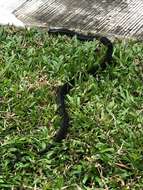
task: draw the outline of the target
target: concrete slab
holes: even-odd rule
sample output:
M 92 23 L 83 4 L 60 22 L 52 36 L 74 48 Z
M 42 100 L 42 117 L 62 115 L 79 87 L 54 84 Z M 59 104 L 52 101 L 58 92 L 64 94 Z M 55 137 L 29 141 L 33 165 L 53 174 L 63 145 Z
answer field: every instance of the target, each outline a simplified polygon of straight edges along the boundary
M 26 25 L 30 26 L 51 27 L 65 27 L 85 31 L 89 31 L 97 33 L 103 33 L 109 36 L 118 36 L 128 38 L 135 38 L 143 41 L 143 0 L 22 0 L 10 0 L 8 3 L 9 5 L 11 1 L 16 1 L 17 3 L 8 7 L 11 11 L 13 8 L 13 14 L 21 21 Z M 7 0 L 0 0 L 3 1 L 9 1 Z
M 16 10 L 14 12 L 17 17 L 28 25 L 36 25 L 44 27 L 47 26 L 60 26 L 64 27 L 77 29 L 97 32 L 99 33 L 103 33 L 125 37 L 132 37 L 140 39 L 143 39 L 143 0 L 84 0 L 29 0 L 24 4 Z

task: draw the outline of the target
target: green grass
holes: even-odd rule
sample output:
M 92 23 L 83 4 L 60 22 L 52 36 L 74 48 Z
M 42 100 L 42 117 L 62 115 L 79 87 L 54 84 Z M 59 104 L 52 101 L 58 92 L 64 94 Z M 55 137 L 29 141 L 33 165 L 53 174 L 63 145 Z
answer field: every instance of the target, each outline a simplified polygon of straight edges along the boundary
M 34 29 L 28 30 L 16 29 L 12 27 L 0 27 L 0 37 L 1 41 L 0 46 L 0 189 L 50 190 L 77 190 L 115 190 L 119 189 L 126 190 L 139 190 L 143 189 L 143 44 L 135 42 L 116 41 L 114 44 L 114 65 L 110 66 L 102 73 L 99 71 L 96 78 L 88 75 L 86 81 L 82 81 L 82 72 L 86 73 L 86 69 L 94 64 L 100 64 L 102 58 L 105 53 L 105 49 L 94 42 L 81 43 L 75 39 L 71 39 L 64 37 L 58 37 L 52 38 L 45 32 Z M 46 144 L 52 141 L 52 138 L 60 124 L 60 118 L 57 113 L 56 94 L 56 90 L 58 86 L 68 80 L 74 74 L 76 79 L 76 84 L 67 97 L 67 103 L 71 120 L 71 127 L 67 139 L 60 144 L 58 144 L 50 151 L 41 157 L 37 152 L 45 148 Z M 95 56 L 94 51 L 97 46 L 100 50 Z

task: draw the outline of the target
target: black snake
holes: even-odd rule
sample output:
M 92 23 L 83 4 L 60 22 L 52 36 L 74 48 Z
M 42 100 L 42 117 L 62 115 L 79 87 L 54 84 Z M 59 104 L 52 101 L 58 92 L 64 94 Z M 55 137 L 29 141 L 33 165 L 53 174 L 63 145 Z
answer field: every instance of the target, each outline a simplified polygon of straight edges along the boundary
M 113 45 L 111 41 L 106 37 L 105 37 L 98 35 L 85 35 L 65 28 L 52 28 L 48 30 L 48 34 L 51 35 L 65 35 L 71 38 L 75 36 L 78 40 L 83 41 L 81 42 L 90 41 L 99 40 L 103 45 L 107 47 L 106 55 L 105 55 L 104 59 L 100 65 L 100 69 L 102 70 L 106 69 L 107 65 L 111 63 L 112 59 L 113 49 Z M 55 142 L 59 142 L 67 136 L 69 125 L 69 121 L 70 121 L 67 109 L 66 110 L 65 99 L 66 95 L 68 94 L 70 90 L 74 85 L 74 79 L 72 79 L 70 80 L 58 88 L 57 95 L 59 107 L 59 113 L 61 117 L 61 122 L 60 129 L 57 131 L 55 137 L 54 135 L 54 140 Z M 92 75 L 95 76 L 97 71 L 97 68 L 93 67 L 88 70 L 87 69 L 87 73 Z M 43 150 L 39 152 L 42 154 L 48 151 L 53 145 L 54 144 L 50 144 Z

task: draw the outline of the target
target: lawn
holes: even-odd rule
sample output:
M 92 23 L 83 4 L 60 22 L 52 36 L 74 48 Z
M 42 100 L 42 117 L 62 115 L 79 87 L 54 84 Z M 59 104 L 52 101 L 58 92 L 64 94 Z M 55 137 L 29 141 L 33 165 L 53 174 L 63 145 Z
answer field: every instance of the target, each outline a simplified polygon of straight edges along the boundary
M 96 77 L 87 74 L 86 69 L 94 64 L 99 64 L 104 56 L 106 49 L 97 42 L 90 42 L 82 43 L 74 38 L 70 39 L 66 37 L 51 37 L 44 31 L 33 29 L 17 29 L 13 27 L 1 27 L 0 30 L 0 102 L 0 189 L 5 190 L 15 190 L 19 189 L 30 190 L 113 190 L 121 189 L 124 190 L 139 190 L 143 189 L 143 42 L 123 41 L 115 40 L 114 45 L 113 62 L 104 72 L 98 71 Z M 76 79 L 76 84 L 67 96 L 66 101 L 70 117 L 71 128 L 67 137 L 62 143 L 57 143 L 53 148 L 43 155 L 41 155 L 37 152 L 44 149 L 49 142 L 51 142 L 54 135 L 60 125 L 60 117 L 57 112 L 56 93 L 58 86 L 69 80 L 74 75 Z M 86 80 L 83 80 L 82 73 L 86 74 Z M 95 49 L 99 49 L 95 53 Z

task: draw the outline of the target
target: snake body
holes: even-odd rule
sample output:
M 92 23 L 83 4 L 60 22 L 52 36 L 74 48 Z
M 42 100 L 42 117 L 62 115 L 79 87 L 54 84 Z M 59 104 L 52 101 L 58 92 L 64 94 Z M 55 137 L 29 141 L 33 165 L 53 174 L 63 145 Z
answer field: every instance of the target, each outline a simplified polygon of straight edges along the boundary
M 74 37 L 83 42 L 90 41 L 98 40 L 99 41 L 105 46 L 107 47 L 106 55 L 105 55 L 104 59 L 100 65 L 101 70 L 105 70 L 108 64 L 110 64 L 112 60 L 113 49 L 113 45 L 111 41 L 106 37 L 98 35 L 86 35 L 64 28 L 51 28 L 48 30 L 48 34 L 57 36 L 58 35 L 65 35 L 71 38 Z M 60 129 L 57 131 L 55 136 L 54 137 L 54 141 L 56 142 L 60 142 L 64 139 L 66 138 L 68 131 L 70 119 L 69 116 L 66 106 L 65 100 L 66 96 L 72 88 L 74 85 L 74 80 L 73 78 L 58 88 L 57 95 L 58 102 L 59 106 L 59 113 L 61 117 L 61 122 Z M 87 73 L 92 75 L 95 76 L 96 76 L 97 68 L 93 66 L 93 67 L 88 70 L 87 69 Z M 41 151 L 42 154 L 48 151 L 53 145 L 54 144 L 49 144 L 45 149 Z

